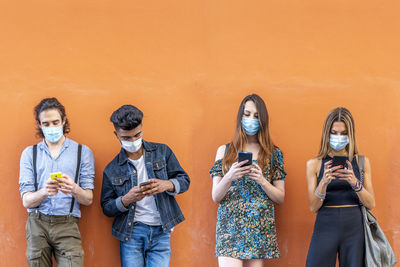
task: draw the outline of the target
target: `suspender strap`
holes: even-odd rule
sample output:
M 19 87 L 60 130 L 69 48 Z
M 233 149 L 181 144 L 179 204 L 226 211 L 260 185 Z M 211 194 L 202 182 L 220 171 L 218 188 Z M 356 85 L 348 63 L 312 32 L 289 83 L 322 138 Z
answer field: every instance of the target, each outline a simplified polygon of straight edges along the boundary
M 36 164 L 37 160 L 37 145 L 34 145 L 33 148 L 33 165 L 34 177 L 34 181 L 35 191 L 39 190 L 38 189 L 37 176 L 37 168 Z
M 38 189 L 37 174 L 37 147 L 36 143 L 33 147 L 33 165 L 34 179 L 35 193 Z M 34 208 L 36 209 L 36 213 L 39 206 L 38 206 Z
M 79 176 L 80 168 L 81 158 L 82 150 L 82 146 L 80 143 L 78 147 L 77 160 L 77 166 L 76 168 L 75 181 L 74 181 L 77 185 Z M 71 204 L 70 209 L 70 213 L 71 215 L 74 207 L 75 199 L 73 196 L 72 196 Z

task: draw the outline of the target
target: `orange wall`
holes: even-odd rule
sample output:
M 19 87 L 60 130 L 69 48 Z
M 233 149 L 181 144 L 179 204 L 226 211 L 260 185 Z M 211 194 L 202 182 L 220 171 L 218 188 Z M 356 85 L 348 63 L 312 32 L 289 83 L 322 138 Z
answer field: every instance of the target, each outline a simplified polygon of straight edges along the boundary
M 94 152 L 96 161 L 95 204 L 84 209 L 80 225 L 86 257 L 86 266 L 116 266 L 119 261 L 118 241 L 111 236 L 111 220 L 103 215 L 99 204 L 102 170 L 119 150 L 119 144 L 114 138 L 109 117 L 114 109 L 125 103 L 135 104 L 145 112 L 144 133 L 146 140 L 168 143 L 192 178 L 191 190 L 177 198 L 187 219 L 174 230 L 172 266 L 216 266 L 214 255 L 216 205 L 210 200 L 211 182 L 207 171 L 213 163 L 217 147 L 230 141 L 233 134 L 235 117 L 239 103 L 246 94 L 256 92 L 264 98 L 270 111 L 272 137 L 284 152 L 287 174 L 285 203 L 276 211 L 281 259 L 272 261 L 268 266 L 304 266 L 315 215 L 308 211 L 305 174 L 305 161 L 317 153 L 324 118 L 330 109 L 339 106 L 349 107 L 355 118 L 360 151 L 370 157 L 377 203 L 376 216 L 400 258 L 400 205 L 400 163 L 400 87 L 400 20 L 398 14 L 400 2 L 395 0 L 381 1 L 321 1 L 317 0 L 271 1 L 194 0 L 142 1 L 79 0 L 63 1 L 12 1 L 0 0 L 0 102 L 1 112 L 0 195 L 0 266 L 25 266 L 25 221 L 27 214 L 21 203 L 18 191 L 19 158 L 23 148 L 39 141 L 34 136 L 33 106 L 43 97 L 57 96 L 66 107 L 72 129 L 70 137 L 89 146 Z

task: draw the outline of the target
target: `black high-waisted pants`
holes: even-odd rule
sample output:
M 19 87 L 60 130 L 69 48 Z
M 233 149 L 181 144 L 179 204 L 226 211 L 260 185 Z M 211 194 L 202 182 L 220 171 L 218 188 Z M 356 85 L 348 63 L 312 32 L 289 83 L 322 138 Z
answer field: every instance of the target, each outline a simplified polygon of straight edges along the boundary
M 307 257 L 306 267 L 335 267 L 337 255 L 339 258 L 339 267 L 364 267 L 364 229 L 362 219 L 362 214 L 359 206 L 356 207 L 350 207 L 336 208 L 322 207 L 318 212 L 310 245 Z

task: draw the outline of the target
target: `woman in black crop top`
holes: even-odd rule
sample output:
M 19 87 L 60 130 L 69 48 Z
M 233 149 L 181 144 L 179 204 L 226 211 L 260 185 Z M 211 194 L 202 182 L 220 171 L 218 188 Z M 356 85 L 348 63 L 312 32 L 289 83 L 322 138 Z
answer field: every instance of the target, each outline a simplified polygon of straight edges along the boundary
M 307 161 L 307 178 L 310 211 L 317 212 L 317 216 L 307 258 L 306 267 L 334 267 L 338 256 L 340 267 L 364 267 L 364 232 L 360 204 L 369 209 L 374 208 L 375 202 L 371 179 L 371 170 L 369 160 L 365 156 L 364 179 L 362 184 L 360 180 L 360 171 L 357 163 L 358 155 L 354 127 L 354 121 L 350 111 L 345 108 L 336 108 L 328 114 L 324 124 L 320 150 L 317 157 Z M 333 158 L 336 155 L 348 156 L 347 166 L 333 166 Z

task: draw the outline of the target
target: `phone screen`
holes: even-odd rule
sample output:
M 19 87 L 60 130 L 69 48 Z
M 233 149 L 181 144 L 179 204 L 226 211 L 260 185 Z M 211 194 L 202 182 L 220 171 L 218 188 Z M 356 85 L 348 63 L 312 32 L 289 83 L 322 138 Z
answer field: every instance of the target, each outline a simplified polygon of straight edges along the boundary
M 151 184 L 153 182 L 147 181 L 145 182 L 143 182 L 139 184 L 139 186 L 143 186 Z
M 248 162 L 247 162 L 243 165 L 241 166 L 247 166 L 252 164 L 252 152 L 239 152 L 238 155 L 238 161 L 239 163 L 245 160 L 248 160 Z
M 342 168 L 346 168 L 347 167 L 347 163 L 348 157 L 346 156 L 341 156 L 335 155 L 333 158 L 332 166 L 340 166 L 340 165 L 344 167 Z

